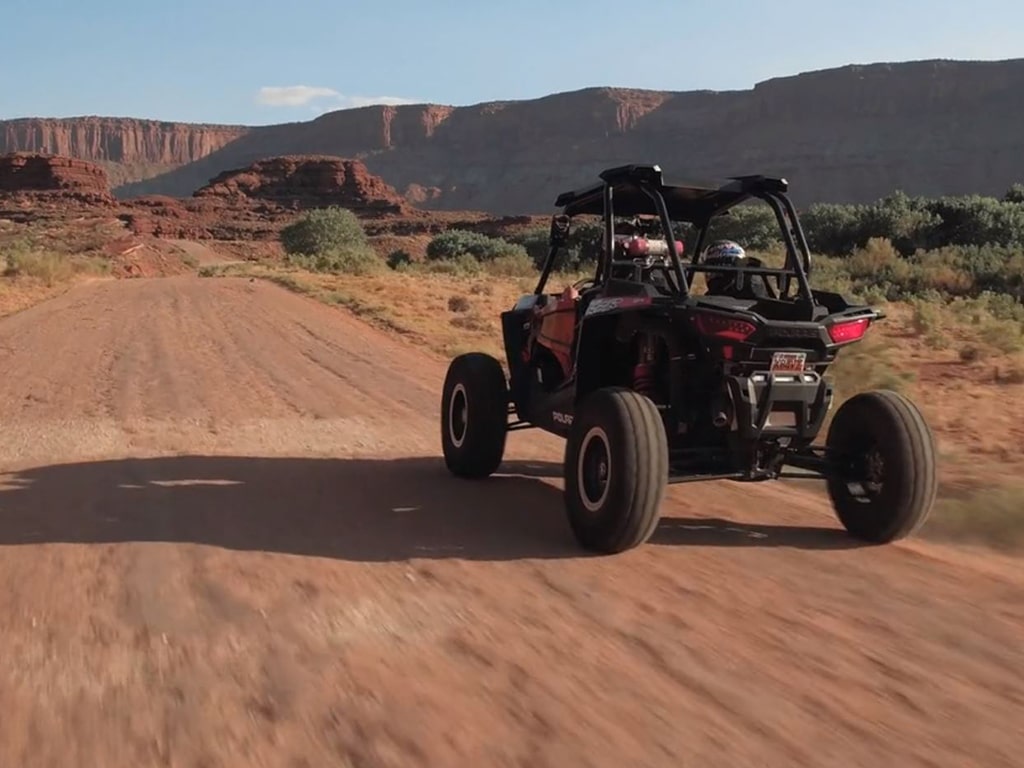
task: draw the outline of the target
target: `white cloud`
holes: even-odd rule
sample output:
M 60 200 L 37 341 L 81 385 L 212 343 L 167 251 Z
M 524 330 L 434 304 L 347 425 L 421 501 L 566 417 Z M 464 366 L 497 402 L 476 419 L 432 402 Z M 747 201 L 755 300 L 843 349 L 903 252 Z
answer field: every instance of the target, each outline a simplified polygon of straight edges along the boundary
M 260 88 L 257 97 L 257 102 L 268 106 L 302 106 L 315 99 L 327 97 L 341 97 L 338 92 L 331 88 L 301 85 L 293 86 L 267 86 Z
M 296 85 L 292 86 L 265 86 L 260 89 L 257 96 L 257 102 L 264 105 L 276 107 L 292 107 L 309 105 L 310 109 L 317 113 L 375 105 L 397 105 L 418 103 L 416 100 L 392 96 L 371 96 L 345 95 L 331 88 L 314 86 Z M 310 104 L 316 100 L 322 100 L 317 105 Z

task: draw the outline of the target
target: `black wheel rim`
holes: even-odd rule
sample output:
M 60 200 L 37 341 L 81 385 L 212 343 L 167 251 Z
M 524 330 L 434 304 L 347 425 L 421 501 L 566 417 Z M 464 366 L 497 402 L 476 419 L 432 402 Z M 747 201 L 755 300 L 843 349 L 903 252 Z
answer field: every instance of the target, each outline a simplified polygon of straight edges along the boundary
M 855 455 L 847 464 L 847 471 L 845 481 L 845 486 L 849 495 L 860 503 L 869 504 L 876 500 L 881 494 L 884 486 L 885 474 L 885 460 L 878 445 L 872 443 L 861 446 Z

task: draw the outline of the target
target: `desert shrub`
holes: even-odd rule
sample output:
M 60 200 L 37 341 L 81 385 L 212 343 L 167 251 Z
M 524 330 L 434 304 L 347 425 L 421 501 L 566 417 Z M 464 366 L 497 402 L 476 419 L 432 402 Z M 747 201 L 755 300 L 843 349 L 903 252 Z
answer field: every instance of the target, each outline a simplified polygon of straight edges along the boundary
M 815 204 L 803 213 L 800 218 L 811 252 L 832 255 L 843 255 L 852 252 L 859 243 L 860 233 L 858 229 L 857 209 L 853 206 L 832 204 Z
M 768 204 L 759 201 L 755 203 L 742 204 L 730 210 L 728 214 L 714 219 L 709 229 L 706 242 L 722 239 L 732 240 L 739 243 L 747 250 L 769 250 L 778 248 L 782 242 L 782 235 L 774 212 Z
M 820 204 L 812 206 L 800 217 L 811 248 L 817 252 L 833 255 L 849 254 L 872 238 L 879 237 L 889 239 L 901 254 L 909 255 L 921 250 L 929 250 L 954 245 L 1024 247 L 1024 187 L 1015 184 L 1002 199 L 977 195 L 933 198 L 911 197 L 898 191 L 869 205 Z
M 336 207 L 328 207 L 309 211 L 281 231 L 280 238 L 288 263 L 310 271 L 357 275 L 374 273 L 383 269 L 384 263 L 372 248 L 360 221 L 351 211 Z
M 950 340 L 942 330 L 936 329 L 924 335 L 924 343 L 930 348 L 936 350 L 944 350 L 949 348 L 950 344 Z
M 994 318 L 1001 320 L 1013 320 L 1024 323 L 1024 306 L 1012 296 L 1000 293 L 982 292 L 976 299 Z
M 863 247 L 855 249 L 845 263 L 846 270 L 855 281 L 869 280 L 873 282 L 898 283 L 906 280 L 912 268 L 901 256 L 888 239 L 880 237 L 872 237 L 867 240 Z
M 46 249 L 26 241 L 20 241 L 7 246 L 0 255 L 0 274 L 6 277 L 22 277 L 35 279 L 52 286 L 71 279 L 80 274 L 107 275 L 111 270 L 111 263 L 107 258 L 92 256 L 75 256 Z
M 1003 202 L 1019 204 L 1024 204 L 1024 184 L 1015 183 L 1007 190 L 1002 199 Z
M 912 325 L 915 335 L 924 336 L 938 332 L 941 327 L 940 309 L 938 305 L 921 299 L 917 299 L 911 302 L 913 312 L 912 317 Z
M 439 260 L 433 261 L 429 260 L 417 266 L 427 273 L 457 276 L 471 276 L 483 274 L 483 268 L 480 262 L 470 254 L 464 253 L 450 260 Z
M 969 343 L 960 348 L 958 355 L 961 362 L 966 363 L 976 362 L 982 358 L 982 351 L 978 345 L 971 343 Z
M 470 293 L 474 295 L 492 296 L 494 293 L 494 288 L 489 282 L 480 282 L 470 286 Z
M 410 254 L 403 249 L 396 249 L 389 254 L 386 259 L 387 266 L 394 270 L 402 271 L 412 264 L 412 258 Z
M 361 249 L 369 246 L 368 239 L 358 218 L 350 210 L 332 207 L 311 210 L 283 229 L 280 234 L 280 240 L 287 254 L 315 256 L 343 249 Z
M 815 286 L 852 295 L 856 299 L 876 301 L 881 298 L 892 301 L 926 297 L 935 298 L 999 296 L 999 311 L 1010 317 L 1019 312 L 1024 320 L 1024 252 L 1001 246 L 950 246 L 928 251 L 920 250 L 908 256 L 902 255 L 892 242 L 884 238 L 869 238 L 863 245 L 856 247 L 847 257 L 816 256 L 811 280 Z
M 549 250 L 549 231 L 547 227 L 527 230 L 510 237 L 510 241 L 521 245 L 532 263 L 539 269 L 547 257 Z
M 536 270 L 529 257 L 524 254 L 509 254 L 492 259 L 484 264 L 484 270 L 487 274 L 499 277 L 522 277 L 535 274 Z
M 427 246 L 426 253 L 427 259 L 434 261 L 449 261 L 468 255 L 480 262 L 489 261 L 502 257 L 516 256 L 528 259 L 527 251 L 521 244 L 471 231 L 459 230 L 449 230 L 434 237 Z
M 316 255 L 288 255 L 288 262 L 303 269 L 314 272 L 323 272 L 336 274 L 359 275 L 375 274 L 385 269 L 385 264 L 371 248 L 343 248 Z
M 50 252 L 20 250 L 7 254 L 7 262 L 4 274 L 11 277 L 18 276 L 30 277 L 38 279 L 50 286 L 71 278 L 75 273 L 74 265 L 67 257 Z
M 574 221 L 566 243 L 560 250 L 554 270 L 563 273 L 577 273 L 594 269 L 601 251 L 603 230 L 600 220 L 581 218 Z M 535 269 L 541 269 L 549 253 L 549 229 L 545 227 L 526 231 L 511 238 L 514 242 L 524 247 Z
M 993 318 L 984 323 L 980 329 L 980 338 L 987 344 L 1005 354 L 1024 351 L 1024 337 L 1020 323 L 1012 320 L 1001 320 Z
M 454 312 L 465 312 L 469 310 L 472 305 L 470 301 L 467 297 L 459 295 L 449 297 L 447 304 L 449 311 Z

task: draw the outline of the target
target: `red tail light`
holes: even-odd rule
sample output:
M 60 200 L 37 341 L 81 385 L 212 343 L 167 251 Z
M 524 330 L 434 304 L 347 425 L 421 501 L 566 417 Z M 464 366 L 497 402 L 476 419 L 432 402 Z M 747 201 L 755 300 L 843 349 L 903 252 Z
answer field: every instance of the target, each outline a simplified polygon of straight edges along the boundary
M 862 338 L 866 332 L 871 322 L 871 318 L 859 318 L 854 320 L 837 323 L 828 327 L 828 333 L 833 343 L 844 343 L 858 340 Z
M 755 325 L 749 322 L 739 319 L 725 316 L 708 314 L 695 314 L 694 321 L 699 332 L 704 335 L 739 341 L 744 341 L 752 335 L 757 329 Z

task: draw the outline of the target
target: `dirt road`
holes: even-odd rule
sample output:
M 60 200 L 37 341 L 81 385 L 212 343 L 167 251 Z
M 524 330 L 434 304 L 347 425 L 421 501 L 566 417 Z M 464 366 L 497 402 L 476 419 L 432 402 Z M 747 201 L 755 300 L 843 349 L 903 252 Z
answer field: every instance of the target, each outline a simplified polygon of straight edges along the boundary
M 1024 568 L 1016 561 L 915 542 L 884 548 L 858 548 L 845 538 L 817 497 L 774 486 L 680 486 L 671 490 L 664 523 L 650 545 L 615 558 L 581 557 L 562 518 L 557 441 L 528 433 L 514 435 L 503 476 L 477 484 L 448 478 L 438 457 L 437 401 L 445 363 L 334 310 L 259 281 L 186 277 L 92 284 L 0 322 L 0 766 L 701 766 L 1020 766 L 1024 760 Z
M 198 266 L 219 266 L 244 263 L 244 261 L 228 257 L 210 247 L 207 243 L 182 239 L 168 239 L 163 241 L 178 248 Z

